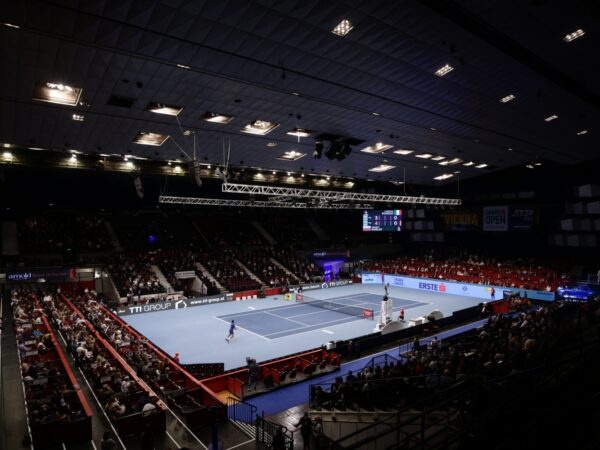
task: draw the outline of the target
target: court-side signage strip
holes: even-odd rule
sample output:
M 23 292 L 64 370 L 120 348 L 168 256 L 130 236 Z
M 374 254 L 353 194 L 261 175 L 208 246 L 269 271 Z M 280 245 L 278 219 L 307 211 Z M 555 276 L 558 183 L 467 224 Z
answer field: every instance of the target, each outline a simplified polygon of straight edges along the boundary
M 491 288 L 495 288 L 495 299 L 501 299 L 503 291 L 510 291 L 516 293 L 526 293 L 528 298 L 539 300 L 552 301 L 556 298 L 554 292 L 542 291 L 507 287 L 443 281 L 438 279 L 416 278 L 396 275 L 377 273 L 362 273 L 362 284 L 390 284 L 390 286 L 394 286 L 446 294 L 451 294 L 487 300 L 491 300 Z
M 138 305 L 120 306 L 116 311 L 117 315 L 122 316 L 170 310 L 181 309 L 198 306 L 229 301 L 234 301 L 233 294 L 229 293 L 220 295 L 203 297 L 199 298 L 183 299 L 175 301 L 169 301 L 154 303 L 149 303 L 142 305 Z

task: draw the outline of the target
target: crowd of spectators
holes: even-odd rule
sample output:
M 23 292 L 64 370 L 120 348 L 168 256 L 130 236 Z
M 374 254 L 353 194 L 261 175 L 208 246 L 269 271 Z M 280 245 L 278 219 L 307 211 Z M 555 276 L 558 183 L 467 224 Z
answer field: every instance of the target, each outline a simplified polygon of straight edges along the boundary
M 38 295 L 32 290 L 16 289 L 11 292 L 11 304 L 13 311 L 16 338 L 21 364 L 20 368 L 25 394 L 29 423 L 35 433 L 39 426 L 73 422 L 84 417 L 83 407 L 71 382 L 66 373 L 67 369 L 58 354 L 52 339 L 52 332 L 47 323 L 43 320 L 44 314 Z
M 417 257 L 406 256 L 378 261 L 371 261 L 363 263 L 360 268 L 365 271 L 372 271 L 426 278 L 435 278 L 445 280 L 487 285 L 496 285 L 524 289 L 530 289 L 552 291 L 559 286 L 561 278 L 557 271 L 543 267 L 538 264 L 521 261 L 500 261 L 493 258 L 486 258 L 473 254 L 463 254 L 453 257 L 444 257 L 438 256 L 434 253 L 430 253 L 423 256 Z
M 298 279 L 273 262 L 272 258 L 274 254 L 272 247 L 266 247 L 262 249 L 248 250 L 240 250 L 235 253 L 238 260 L 242 261 L 245 266 L 265 284 L 271 287 L 281 287 L 296 283 Z
M 103 408 L 109 417 L 114 420 L 127 415 L 138 413 L 147 413 L 156 410 L 156 400 L 152 400 L 144 390 L 130 375 L 125 368 L 96 337 L 94 329 L 65 302 L 59 298 L 53 299 L 50 295 L 50 300 L 45 302 L 45 306 L 55 324 L 60 330 L 67 343 L 67 347 L 77 364 L 82 368 Z M 121 346 L 128 346 L 132 344 L 132 336 L 128 334 L 113 333 L 114 340 Z M 93 294 L 85 294 L 91 298 Z
M 138 297 L 142 295 L 154 294 L 158 294 L 166 292 L 165 287 L 160 283 L 156 274 L 152 269 L 151 265 L 156 262 L 154 252 L 142 252 L 136 253 L 122 254 L 114 259 L 107 265 L 107 269 L 121 297 Z
M 172 288 L 176 291 L 183 291 L 186 296 L 192 294 L 185 279 L 176 278 L 176 272 L 181 271 L 192 271 L 201 281 L 204 287 L 203 291 L 194 292 L 193 295 L 211 295 L 218 294 L 219 290 L 215 284 L 209 279 L 207 275 L 198 270 L 196 266 L 196 255 L 190 250 L 178 248 L 166 250 L 158 250 L 155 257 L 158 266 L 167 279 Z
M 553 321 L 563 308 L 559 301 L 546 306 L 538 307 L 512 314 L 491 315 L 485 326 L 473 332 L 442 341 L 434 337 L 427 345 L 422 345 L 416 337 L 411 353 L 401 362 L 387 362 L 383 365 L 369 366 L 356 373 L 350 373 L 344 378 L 338 376 L 331 385 L 314 386 L 311 395 L 311 407 L 318 408 L 354 409 L 359 407 L 367 409 L 380 408 L 396 408 L 408 405 L 474 376 L 481 376 L 489 379 L 516 373 L 529 367 L 534 361 L 538 352 L 547 346 L 554 331 Z
M 294 250 L 288 247 L 273 248 L 273 257 L 294 274 L 297 278 L 303 282 L 310 282 L 320 280 L 322 280 L 323 274 L 322 270 L 316 266 L 313 261 L 309 261 L 304 258 L 299 257 Z
M 261 282 L 250 277 L 235 260 L 234 251 L 227 249 L 222 249 L 221 251 L 210 253 L 202 253 L 199 257 L 202 264 L 212 275 L 218 282 L 232 292 L 237 291 L 257 289 L 261 288 Z
M 68 251 L 83 253 L 95 253 L 112 251 L 113 249 L 109 235 L 102 217 L 94 215 L 79 215 L 68 211 L 64 212 L 33 216 L 19 221 L 18 234 L 19 246 L 22 253 L 26 254 L 33 253 L 61 253 Z

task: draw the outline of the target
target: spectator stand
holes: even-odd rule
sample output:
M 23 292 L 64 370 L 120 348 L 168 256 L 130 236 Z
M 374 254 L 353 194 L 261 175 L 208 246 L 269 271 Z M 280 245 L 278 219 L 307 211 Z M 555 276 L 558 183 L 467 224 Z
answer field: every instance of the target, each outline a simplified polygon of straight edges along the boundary
M 224 404 L 214 392 L 194 377 L 178 363 L 114 314 L 104 306 L 99 305 L 103 315 L 135 338 L 136 342 L 150 354 L 168 366 L 169 370 L 165 370 L 160 377 L 148 381 L 169 405 L 182 417 L 190 428 L 206 425 L 213 421 L 212 410 L 216 408 L 217 417 L 224 419 L 226 415 Z M 135 365 L 135 361 L 129 357 L 130 362 Z M 119 348 L 119 352 L 123 352 L 123 348 Z
M 27 423 L 33 447 L 42 448 L 46 445 L 76 442 L 89 442 L 92 438 L 92 430 L 91 423 L 92 411 L 85 397 L 80 389 L 77 381 L 49 323 L 34 293 L 30 293 L 27 299 L 13 292 L 13 308 L 18 349 L 18 357 L 21 370 Z
M 166 417 L 165 408 L 150 387 L 141 379 L 137 375 L 119 354 L 100 334 L 71 302 L 67 297 L 63 296 L 58 302 L 60 308 L 60 301 L 68 308 L 64 315 L 73 318 L 56 321 L 58 327 L 65 327 L 65 321 L 68 330 L 73 329 L 77 323 L 82 324 L 94 339 L 97 346 L 91 353 L 96 353 L 91 357 L 83 356 L 78 350 L 76 340 L 70 339 L 67 332 L 67 343 L 73 350 L 73 357 L 82 371 L 101 408 L 105 408 L 111 400 L 108 390 L 105 397 L 102 393 L 102 389 L 108 386 L 112 392 L 120 392 L 115 396 L 119 405 L 124 406 L 123 412 L 115 413 L 107 411 L 110 422 L 114 424 L 119 436 L 126 437 L 142 433 L 148 424 L 155 432 L 163 432 L 166 428 Z M 142 408 L 145 404 L 138 408 L 142 398 L 145 398 L 154 405 L 154 409 L 143 411 Z M 132 380 L 126 392 L 122 391 L 122 380 L 127 379 Z M 98 364 L 100 351 L 104 354 L 100 357 L 106 362 L 100 368 Z

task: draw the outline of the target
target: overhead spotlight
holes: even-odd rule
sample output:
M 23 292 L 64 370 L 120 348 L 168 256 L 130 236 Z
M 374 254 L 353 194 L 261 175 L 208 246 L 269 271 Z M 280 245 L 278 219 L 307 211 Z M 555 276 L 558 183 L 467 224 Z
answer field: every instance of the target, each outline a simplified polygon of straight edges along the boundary
M 193 160 L 189 162 L 189 172 L 193 180 L 194 180 L 198 187 L 202 187 L 201 170 L 201 166 L 200 162 L 196 159 Z
M 315 146 L 313 154 L 313 158 L 318 159 L 320 159 L 322 155 L 323 149 L 323 141 L 319 139 L 320 140 L 315 140 Z
M 143 199 L 144 195 L 143 187 L 141 179 L 138 175 L 134 180 L 134 185 L 136 192 L 136 193 L 140 199 Z

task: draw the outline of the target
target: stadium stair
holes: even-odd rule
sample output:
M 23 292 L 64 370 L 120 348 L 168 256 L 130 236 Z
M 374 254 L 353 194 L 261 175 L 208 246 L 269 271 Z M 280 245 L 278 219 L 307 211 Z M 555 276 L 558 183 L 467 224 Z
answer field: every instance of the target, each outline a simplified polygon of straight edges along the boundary
M 277 242 L 275 238 L 269 234 L 267 230 L 257 221 L 252 221 L 251 223 L 261 236 L 266 240 L 268 244 L 272 246 L 277 244 Z
M 112 225 L 109 221 L 105 221 L 104 224 L 113 246 L 115 251 L 120 253 L 123 252 L 123 248 Z
M 201 263 L 197 262 L 196 263 L 196 269 L 207 277 L 210 281 L 214 283 L 214 285 L 218 288 L 221 293 L 227 292 L 227 289 L 222 286 L 214 277 Z
M 172 286 L 168 281 L 162 272 L 158 267 L 157 265 L 152 265 L 150 266 L 152 270 L 156 275 L 158 279 L 160 284 L 164 286 L 168 294 L 174 292 L 174 290 Z
M 247 273 L 249 277 L 261 284 L 261 285 L 266 286 L 266 283 L 256 276 L 253 272 L 249 270 L 247 266 L 237 259 L 233 260 Z
M 278 267 L 282 270 L 288 275 L 292 277 L 297 281 L 299 282 L 300 281 L 299 277 L 278 261 L 275 258 L 271 257 L 270 260 L 274 265 Z

